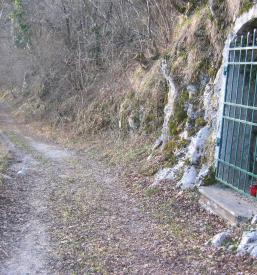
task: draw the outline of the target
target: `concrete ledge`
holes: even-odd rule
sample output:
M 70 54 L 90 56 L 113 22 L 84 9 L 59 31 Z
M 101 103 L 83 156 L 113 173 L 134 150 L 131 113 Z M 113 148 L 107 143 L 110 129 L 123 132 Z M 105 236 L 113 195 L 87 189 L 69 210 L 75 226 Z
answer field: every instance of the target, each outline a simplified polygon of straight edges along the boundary
M 215 185 L 206 187 L 200 187 L 199 190 L 201 194 L 200 203 L 206 210 L 215 214 L 219 216 L 231 224 L 236 224 L 246 222 L 250 220 L 257 212 L 257 202 L 238 193 L 232 189 L 224 186 L 220 184 Z

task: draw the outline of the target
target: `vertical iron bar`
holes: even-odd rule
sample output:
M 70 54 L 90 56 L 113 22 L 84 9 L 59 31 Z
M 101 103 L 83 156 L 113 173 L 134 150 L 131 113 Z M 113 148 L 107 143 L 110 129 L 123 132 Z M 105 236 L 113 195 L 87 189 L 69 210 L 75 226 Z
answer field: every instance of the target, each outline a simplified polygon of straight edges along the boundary
M 254 155 L 254 159 L 252 172 L 253 174 L 255 169 L 256 163 L 256 159 L 257 155 L 256 157 L 257 151 L 257 136 L 255 139 L 255 144 Z M 253 179 L 254 179 L 252 176 L 251 181 L 251 185 L 253 185 Z
M 241 93 L 242 91 L 240 104 L 243 105 L 244 92 L 245 86 L 246 70 L 246 66 L 248 65 L 244 65 L 244 70 L 243 83 L 241 91 Z M 237 138 L 236 157 L 238 153 L 238 145 L 240 137 L 240 129 L 241 123 L 240 121 L 237 133 Z M 241 158 L 240 161 L 240 168 L 242 168 L 243 151 L 244 147 L 244 141 L 242 144 Z M 238 174 L 240 175 L 238 178 L 237 188 L 239 188 L 241 176 L 241 172 Z M 247 37 L 247 41 L 246 45 L 248 48 L 249 44 L 249 38 L 250 34 L 248 31 Z M 248 55 L 248 51 L 246 48 L 245 53 L 245 62 L 247 62 Z M 242 120 L 242 109 L 240 106 L 239 119 Z M 246 125 L 244 125 L 244 131 L 243 138 L 245 142 L 245 129 Z M 251 61 L 252 62 L 253 60 L 253 52 L 252 50 Z M 233 174 L 232 182 L 234 182 L 234 176 Z M 248 94 L 249 92 L 250 86 L 249 88 L 248 86 Z M 252 69 L 252 63 L 251 65 L 251 71 Z M 246 110 L 246 115 L 247 113 L 247 108 Z M 248 104 L 247 105 L 248 107 Z M 237 160 L 237 157 L 236 158 Z
M 255 74 L 255 85 L 253 101 L 253 106 L 255 106 L 256 97 L 257 87 L 257 71 Z M 256 153 L 257 147 L 256 149 L 257 143 L 257 137 L 256 140 L 254 155 L 254 159 L 253 163 L 252 172 L 254 174 L 256 162 Z M 252 45 L 254 48 L 256 41 L 256 29 L 254 29 L 253 40 L 253 45 Z M 252 115 L 251 122 L 255 121 L 254 120 L 254 114 L 255 110 L 252 110 Z M 254 60 L 254 50 L 253 48 L 252 57 L 252 63 Z M 253 177 L 251 179 L 251 183 L 250 183 L 252 186 L 253 182 Z M 251 126 L 251 136 L 252 134 L 252 130 L 253 126 Z M 251 77 L 250 80 L 251 82 Z
M 228 73 L 227 75 L 227 81 L 225 89 L 225 102 L 228 102 L 227 97 L 230 96 L 230 102 L 232 98 L 232 97 L 233 88 L 234 84 L 235 62 L 236 54 L 236 50 L 234 50 L 233 62 L 232 69 L 232 83 L 230 91 L 230 95 L 228 93 L 229 84 L 228 77 L 229 79 L 229 75 Z M 226 135 L 227 136 L 224 136 L 225 143 L 224 148 L 224 160 L 226 160 L 227 143 L 229 130 L 230 123 L 227 121 Z M 225 125 L 225 118 L 224 118 L 226 110 L 225 106 L 224 105 L 223 116 L 222 134 L 221 138 L 223 139 L 223 133 L 224 129 L 223 128 Z M 222 174 L 222 179 L 225 180 L 224 175 L 225 166 L 226 165 L 222 164 L 222 171 L 221 176 Z M 229 114 L 230 114 L 231 105 L 228 106 Z M 235 44 L 236 46 L 237 42 L 238 37 L 236 37 L 235 40 Z M 220 150 L 220 154 L 222 149 L 223 144 L 222 144 Z M 230 70 L 228 70 L 228 72 L 229 73 Z M 230 48 L 231 50 L 231 45 Z
M 234 132 L 235 128 L 235 121 L 233 121 L 232 128 L 232 137 L 230 147 L 229 157 L 229 161 L 227 162 L 231 163 L 232 159 L 231 161 L 233 149 Z M 239 66 L 237 76 L 236 86 L 235 103 L 237 103 L 238 92 L 239 88 L 240 68 L 240 66 L 242 65 L 237 65 Z M 242 53 L 243 41 L 244 37 L 242 34 L 241 38 L 240 47 L 239 58 L 238 62 L 241 62 L 242 57 Z M 228 174 L 228 180 L 230 181 L 230 172 L 232 172 L 232 179 L 234 178 L 235 169 L 229 169 Z M 230 112 L 229 115 L 229 116 L 234 115 L 234 119 L 236 115 L 236 106 L 234 106 L 234 110 L 233 114 L 230 115 Z M 233 179 L 231 180 L 230 184 L 234 185 Z M 247 55 L 246 53 L 245 60 L 246 62 L 247 60 Z M 247 35 L 247 39 L 248 41 L 248 37 Z M 231 101 L 232 103 L 232 99 L 231 97 Z M 248 43 L 247 44 L 248 46 Z M 243 94 L 243 91 L 242 92 Z M 241 108 L 240 109 L 241 111 Z
M 249 106 L 249 100 L 250 90 L 250 86 L 251 82 L 249 82 L 248 87 L 247 97 L 246 106 Z M 243 186 L 243 191 L 245 192 L 246 183 L 248 175 L 245 172 Z M 246 129 L 246 122 L 244 126 L 243 141 L 243 150 L 244 148 L 245 143 Z M 246 66 L 248 65 L 244 65 L 244 77 L 243 86 L 243 90 L 244 92 L 245 80 L 245 76 Z M 241 162 L 240 166 L 241 168 L 244 152 L 242 149 L 241 156 Z M 248 31 L 247 38 L 247 47 L 249 43 L 249 41 L 250 31 L 249 33 Z M 247 119 L 248 109 L 246 109 L 246 121 Z M 246 58 L 248 54 L 248 51 L 246 48 Z M 246 168 L 248 171 L 249 167 L 248 169 L 249 164 L 247 164 L 247 168 Z M 249 155 L 248 153 L 248 157 L 249 159 Z M 252 68 L 252 63 L 251 66 Z M 242 97 L 243 99 L 243 96 Z

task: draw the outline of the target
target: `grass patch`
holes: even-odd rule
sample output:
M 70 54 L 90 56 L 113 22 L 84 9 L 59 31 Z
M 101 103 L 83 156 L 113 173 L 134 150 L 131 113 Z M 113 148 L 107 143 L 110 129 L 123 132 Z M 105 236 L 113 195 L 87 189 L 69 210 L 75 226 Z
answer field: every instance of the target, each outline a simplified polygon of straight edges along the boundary
M 35 150 L 29 144 L 23 137 L 17 135 L 17 134 L 13 132 L 9 132 L 7 133 L 6 133 L 11 142 L 18 147 L 18 148 L 26 153 L 31 155 L 36 159 L 42 163 L 47 163 L 48 161 L 47 157 L 46 159 L 42 154 L 40 154 Z
M 148 188 L 145 192 L 146 197 L 152 197 L 156 195 L 160 191 L 159 188 Z
M 0 145 L 0 184 L 2 184 L 3 179 L 3 175 L 4 175 L 11 162 L 11 157 L 8 150 L 7 149 L 1 142 Z

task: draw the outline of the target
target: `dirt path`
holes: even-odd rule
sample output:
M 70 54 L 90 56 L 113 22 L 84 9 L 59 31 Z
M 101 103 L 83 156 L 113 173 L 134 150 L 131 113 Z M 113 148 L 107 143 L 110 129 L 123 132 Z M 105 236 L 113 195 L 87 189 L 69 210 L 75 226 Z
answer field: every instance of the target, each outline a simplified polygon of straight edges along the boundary
M 0 140 L 9 150 L 12 160 L 3 184 L 0 183 L 0 274 L 24 275 L 29 274 L 166 274 L 257 274 L 257 268 L 253 259 L 246 257 L 239 258 L 234 254 L 224 250 L 217 250 L 204 244 L 212 236 L 227 227 L 222 221 L 199 208 L 197 192 L 180 193 L 172 184 L 164 185 L 163 190 L 149 190 L 149 198 L 135 196 L 124 185 L 122 177 L 123 171 L 109 167 L 97 158 L 92 151 L 81 153 L 69 150 L 42 140 L 29 133 L 24 125 L 17 125 L 7 112 L 4 106 L 0 104 Z M 143 188 L 139 193 L 146 192 Z
M 7 114 L 1 104 L 0 109 L 0 140 L 8 147 L 13 158 L 13 163 L 8 172 L 9 177 L 1 188 L 0 209 L 1 233 L 0 274 L 90 274 L 94 273 L 103 274 L 130 274 L 134 273 L 169 274 L 172 264 L 165 256 L 160 254 L 162 242 L 158 239 L 158 225 L 149 219 L 143 210 L 143 206 L 126 191 L 119 179 L 118 172 L 109 168 L 87 155 L 77 154 L 54 145 L 48 144 L 31 137 L 27 137 Z

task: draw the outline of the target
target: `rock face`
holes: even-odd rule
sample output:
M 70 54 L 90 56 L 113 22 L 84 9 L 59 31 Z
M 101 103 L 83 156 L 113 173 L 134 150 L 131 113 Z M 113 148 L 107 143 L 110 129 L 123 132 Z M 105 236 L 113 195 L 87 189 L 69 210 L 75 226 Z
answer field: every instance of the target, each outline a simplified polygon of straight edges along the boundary
M 125 133 L 135 134 L 136 133 L 143 133 L 150 134 L 156 131 L 163 124 L 164 114 L 164 107 L 166 104 L 166 99 L 168 91 L 168 84 L 161 71 L 161 61 L 157 60 L 147 71 L 137 66 L 133 71 L 128 74 L 129 85 L 125 87 L 126 94 L 120 99 L 118 117 L 119 129 Z
M 155 146 L 156 149 L 161 143 L 164 147 L 166 143 L 170 138 L 177 139 L 181 138 L 188 141 L 189 145 L 183 152 L 182 157 L 184 161 L 184 165 L 180 168 L 179 172 L 182 177 L 178 184 L 184 188 L 192 188 L 195 184 L 200 185 L 204 184 L 204 180 L 210 171 L 214 171 L 215 160 L 219 149 L 216 145 L 216 140 L 220 137 L 222 116 L 226 78 L 224 71 L 225 65 L 228 60 L 228 50 L 230 43 L 237 33 L 243 30 L 248 23 L 257 18 L 257 5 L 254 1 L 251 5 L 238 0 L 234 1 L 224 1 L 208 0 L 208 6 L 213 18 L 218 22 L 225 22 L 230 32 L 226 38 L 223 32 L 224 37 L 219 40 L 220 44 L 218 44 L 219 33 L 210 22 L 200 15 L 192 20 L 195 26 L 188 27 L 187 32 L 190 30 L 194 34 L 194 38 L 181 36 L 177 44 L 178 49 L 183 44 L 182 50 L 176 50 L 177 56 L 182 55 L 178 62 L 175 58 L 173 70 L 168 68 L 167 62 L 163 61 L 161 65 L 163 75 L 169 84 L 169 93 L 168 102 L 165 108 L 165 118 L 163 126 L 162 134 Z M 201 72 L 201 68 L 194 68 L 199 70 L 198 75 L 192 82 L 192 70 L 187 67 L 190 73 L 183 69 L 183 65 L 188 67 L 188 64 L 181 62 L 185 60 L 194 61 L 191 41 L 197 40 L 199 44 L 207 37 L 214 48 L 210 55 L 214 54 L 220 62 L 216 69 L 215 74 L 211 74 L 213 68 L 206 69 Z M 177 137 L 169 137 L 169 122 L 174 112 L 174 105 L 176 98 L 179 98 L 183 91 L 187 91 L 188 95 L 186 114 L 187 118 L 182 124 L 183 129 Z M 169 177 L 175 178 L 174 171 L 177 173 L 176 169 L 171 168 L 168 173 L 162 174 L 162 178 Z M 173 79 L 176 79 L 176 75 L 179 71 L 183 77 L 179 78 L 180 84 L 175 87 Z M 224 14 L 228 14 L 225 20 L 224 15 L 220 14 L 221 9 L 225 9 Z M 189 51 L 187 59 L 183 50 L 185 48 Z M 214 62 L 213 55 L 207 63 Z M 205 53 L 199 52 L 197 56 L 201 56 Z M 188 73 L 188 78 L 187 80 L 184 73 Z M 193 62 L 191 62 L 191 66 L 193 69 Z M 199 42 L 196 37 L 200 37 Z M 210 28 L 206 29 L 207 24 Z M 168 65 L 172 67 L 173 63 Z M 173 77 L 170 72 L 174 73 Z M 243 15 L 239 16 L 240 12 Z

